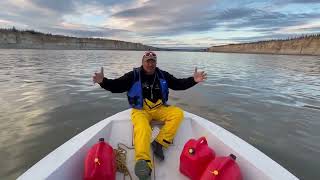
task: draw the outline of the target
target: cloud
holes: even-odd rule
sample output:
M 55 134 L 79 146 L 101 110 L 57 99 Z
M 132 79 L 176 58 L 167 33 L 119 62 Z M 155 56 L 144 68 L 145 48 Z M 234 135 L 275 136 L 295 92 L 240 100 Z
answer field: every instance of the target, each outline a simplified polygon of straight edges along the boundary
M 75 10 L 75 4 L 73 0 L 32 0 L 32 4 L 33 3 L 38 6 L 42 8 L 43 8 L 54 11 L 60 13 L 67 13 L 71 12 Z
M 257 32 L 264 32 L 262 33 L 270 32 L 270 33 L 281 29 L 285 27 L 296 26 L 303 24 L 308 20 L 313 20 L 317 21 L 320 17 L 320 13 L 313 13 L 287 14 L 278 12 L 266 11 L 255 9 L 256 10 L 249 9 L 245 12 L 243 8 L 240 12 L 242 12 L 242 14 L 246 14 L 246 16 L 240 16 L 237 10 L 227 11 L 230 14 L 223 13 L 221 18 L 228 17 L 223 19 L 227 19 L 229 23 L 225 23 L 225 28 L 230 31 L 234 30 L 243 29 L 249 29 L 253 30 Z M 229 17 L 233 17 L 232 19 Z
M 83 7 L 88 6 L 104 7 L 106 10 L 111 7 L 120 4 L 132 3 L 135 1 L 133 0 L 89 0 L 91 1 L 85 0 L 29 0 L 29 1 L 37 6 L 56 12 L 65 14 L 69 14 L 81 9 Z
M 5 20 L 0 19 L 0 24 L 4 24 L 7 25 L 13 22 Z
M 98 27 L 88 26 L 77 24 L 62 24 L 64 25 L 50 28 L 47 29 L 51 32 L 56 32 L 59 34 L 63 34 L 71 36 L 82 37 L 109 37 L 113 36 L 124 35 L 131 32 L 128 32 L 130 31 L 115 29 L 111 29 Z
M 38 6 L 30 1 L 12 0 L 13 1 L 6 0 L 4 0 L 0 2 L 0 14 L 1 18 L 9 21 L 13 22 L 12 26 L 16 25 L 20 28 L 32 28 L 49 27 L 58 23 L 61 21 L 61 16 L 52 11 L 49 11 Z
M 319 0 L 285 0 L 281 1 L 271 0 L 264 0 L 254 1 L 250 0 L 234 1 L 228 0 L 224 1 L 206 0 L 195 1 L 191 0 L 95 0 L 89 1 L 85 0 L 0 0 L 0 26 L 13 26 L 24 29 L 33 29 L 47 33 L 86 37 L 101 37 L 140 42 L 147 44 L 154 44 L 165 45 L 166 43 L 171 46 L 175 44 L 179 45 L 196 44 L 201 45 L 206 44 L 213 44 L 209 41 L 220 42 L 233 42 L 260 39 L 271 37 L 283 37 L 299 33 L 310 33 L 319 32 L 319 28 L 317 24 L 312 24 L 312 22 L 319 22 L 320 16 L 320 7 Z
M 3 21 L 12 22 L 11 26 L 15 26 L 21 29 L 33 29 L 46 32 L 55 33 L 68 33 L 65 35 L 70 35 L 70 33 L 75 33 L 74 36 L 78 35 L 85 36 L 91 36 L 112 34 L 116 31 L 121 31 L 117 29 L 108 29 L 101 26 L 99 30 L 92 30 L 92 28 L 84 22 L 79 24 L 68 22 L 68 17 L 73 17 L 78 20 L 87 14 L 84 13 L 105 16 L 108 10 L 107 6 L 110 8 L 117 5 L 117 3 L 133 2 L 130 0 L 122 0 L 118 1 L 114 0 L 105 1 L 101 0 L 94 0 L 89 2 L 84 0 L 69 0 L 71 1 L 57 0 L 52 1 L 50 0 L 2 0 L 0 3 L 0 16 Z M 124 29 L 120 32 L 123 33 Z
M 288 3 L 305 3 L 303 4 L 308 3 L 312 3 L 317 4 L 315 3 L 320 3 L 320 1 L 318 0 L 289 0 Z
M 214 18 L 220 21 L 229 20 L 233 20 L 247 17 L 253 14 L 257 13 L 257 10 L 252 8 L 233 8 L 231 9 L 227 9 L 219 14 L 218 14 L 212 18 Z
M 139 7 L 123 10 L 113 14 L 111 18 L 115 21 L 131 22 L 125 26 L 126 29 L 134 32 L 138 32 L 143 35 L 170 36 L 174 36 L 183 34 L 205 32 L 214 31 L 218 29 L 223 29 L 226 31 L 233 31 L 250 29 L 265 34 L 270 34 L 274 31 L 278 31 L 284 27 L 293 26 L 297 26 L 310 19 L 314 19 L 320 17 L 320 14 L 316 13 L 299 13 L 293 14 L 279 11 L 267 4 L 265 9 L 264 6 L 256 7 L 249 3 L 247 3 L 248 7 L 226 8 L 219 8 L 213 9 L 212 6 L 214 3 L 206 1 L 199 1 L 195 4 L 181 1 L 177 1 L 171 4 L 168 1 L 161 3 L 157 1 L 148 2 Z M 170 7 L 166 6 L 167 3 L 170 4 Z
M 288 33 L 293 33 L 297 32 L 304 33 L 306 31 L 311 31 L 320 32 L 320 19 L 317 20 L 319 21 L 314 21 L 307 23 L 294 26 L 290 26 L 281 28 L 279 31 L 279 33 L 285 34 Z
M 111 18 L 118 20 L 127 20 L 133 22 L 128 28 L 130 30 L 135 32 L 139 32 L 146 35 L 172 35 L 184 33 L 188 32 L 201 31 L 206 31 L 211 29 L 214 25 L 208 22 L 203 20 L 209 14 L 211 14 L 210 9 L 212 4 L 212 0 L 204 0 L 195 2 L 191 0 L 179 0 L 175 1 L 167 0 L 161 1 L 149 1 L 145 3 L 139 7 L 123 10 L 113 14 Z

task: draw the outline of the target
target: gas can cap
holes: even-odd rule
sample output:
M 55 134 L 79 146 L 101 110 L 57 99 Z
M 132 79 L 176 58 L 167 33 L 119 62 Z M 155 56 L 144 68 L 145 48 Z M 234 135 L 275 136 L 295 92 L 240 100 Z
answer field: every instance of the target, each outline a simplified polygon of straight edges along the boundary
M 237 157 L 233 154 L 230 154 L 230 157 L 234 160 L 236 160 Z

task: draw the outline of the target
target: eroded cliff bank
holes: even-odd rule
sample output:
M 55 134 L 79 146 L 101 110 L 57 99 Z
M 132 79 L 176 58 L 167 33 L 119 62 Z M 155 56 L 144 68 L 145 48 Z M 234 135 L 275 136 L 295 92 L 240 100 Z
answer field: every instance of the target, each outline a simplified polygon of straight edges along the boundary
M 26 49 L 77 49 L 83 49 L 116 50 L 161 50 L 158 48 L 144 45 L 140 43 L 135 43 L 113 40 L 102 39 L 88 38 L 80 38 L 63 36 L 57 35 L 45 34 L 37 32 L 31 31 L 23 31 L 0 29 L 0 48 Z
M 302 37 L 294 39 L 288 40 L 276 40 L 266 41 L 251 43 L 238 44 L 234 44 L 219 46 L 214 46 L 207 49 L 207 51 L 212 52 L 221 52 L 244 53 L 252 53 L 275 54 L 279 54 L 302 55 L 320 55 L 320 36 L 318 35 L 316 36 Z

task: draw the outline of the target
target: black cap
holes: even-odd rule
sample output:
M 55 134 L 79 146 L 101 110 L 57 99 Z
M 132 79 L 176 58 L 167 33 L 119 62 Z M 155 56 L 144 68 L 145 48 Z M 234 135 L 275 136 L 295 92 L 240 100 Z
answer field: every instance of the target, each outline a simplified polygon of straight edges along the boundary
M 104 138 L 99 138 L 99 141 L 102 142 L 104 141 Z

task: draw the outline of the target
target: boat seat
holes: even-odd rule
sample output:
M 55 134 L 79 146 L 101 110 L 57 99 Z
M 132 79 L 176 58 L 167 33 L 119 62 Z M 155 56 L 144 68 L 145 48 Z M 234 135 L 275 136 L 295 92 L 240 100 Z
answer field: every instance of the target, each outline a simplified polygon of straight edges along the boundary
M 151 127 L 157 126 L 161 126 L 165 124 L 165 122 L 163 121 L 151 120 L 150 123 Z

